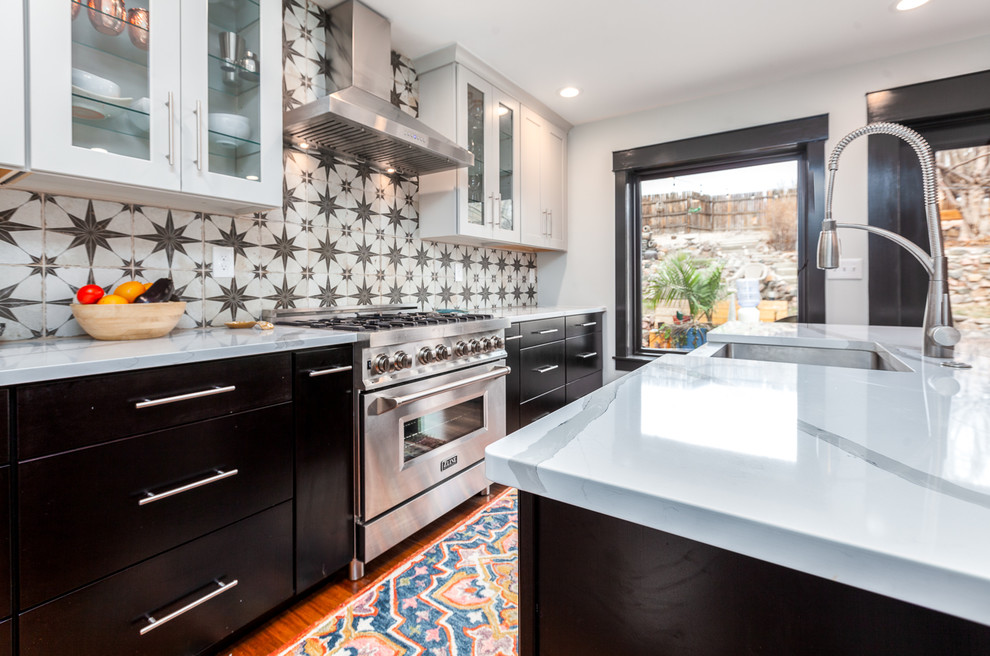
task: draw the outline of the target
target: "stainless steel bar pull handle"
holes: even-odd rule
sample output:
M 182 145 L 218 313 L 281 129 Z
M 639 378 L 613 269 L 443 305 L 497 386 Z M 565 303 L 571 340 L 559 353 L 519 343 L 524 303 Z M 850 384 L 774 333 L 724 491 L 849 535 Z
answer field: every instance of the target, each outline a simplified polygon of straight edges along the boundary
M 585 327 L 596 326 L 598 322 L 594 321 L 591 321 L 593 322 L 587 322 L 579 324 L 576 325 L 579 327 Z
M 503 341 L 507 342 L 510 341 L 518 340 L 522 338 L 522 335 L 515 335 L 513 336 L 509 336 L 505 337 Z
M 168 122 L 168 149 L 167 160 L 170 166 L 174 166 L 174 99 L 173 92 L 169 90 L 166 105 L 168 108 L 167 118 Z
M 349 365 L 345 366 L 339 366 L 321 370 L 311 370 L 307 373 L 309 377 L 317 377 L 337 373 L 352 371 L 352 366 Z
M 148 617 L 148 624 L 138 632 L 142 636 L 200 605 L 238 585 L 238 580 L 235 579 L 229 583 L 224 583 L 218 580 L 215 581 L 217 588 L 204 596 L 171 613 L 160 619 L 157 619 L 151 616 Z
M 216 474 L 207 478 L 160 493 L 154 493 L 148 492 L 146 496 L 138 501 L 138 506 L 143 506 L 167 498 L 232 477 L 239 473 L 239 469 L 232 469 L 227 471 L 215 470 Z
M 203 171 L 202 152 L 202 145 L 203 139 L 202 130 L 203 124 L 202 113 L 202 102 L 197 99 L 195 113 L 197 117 L 196 130 L 196 158 L 195 163 L 199 171 Z
M 235 391 L 237 386 L 232 385 L 223 387 L 216 387 L 195 392 L 157 399 L 148 399 L 135 403 L 135 408 L 139 409 L 183 401 Z
M 599 354 L 596 352 L 587 352 L 583 353 L 577 354 L 577 358 L 581 359 L 585 359 L 597 356 Z
M 553 236 L 553 213 L 551 208 L 548 212 L 548 236 L 551 237 Z
M 382 396 L 377 399 L 379 412 L 383 412 L 449 391 L 481 382 L 491 380 L 508 375 L 512 369 L 508 367 L 497 367 L 489 372 L 442 385 L 423 391 L 403 396 L 391 397 Z
M 542 335 L 555 333 L 559 330 L 555 328 L 556 329 L 550 329 L 538 331 L 534 331 L 533 335 L 534 334 L 538 334 Z
M 549 372 L 559 368 L 559 365 L 547 365 L 534 369 L 533 371 L 541 374 Z

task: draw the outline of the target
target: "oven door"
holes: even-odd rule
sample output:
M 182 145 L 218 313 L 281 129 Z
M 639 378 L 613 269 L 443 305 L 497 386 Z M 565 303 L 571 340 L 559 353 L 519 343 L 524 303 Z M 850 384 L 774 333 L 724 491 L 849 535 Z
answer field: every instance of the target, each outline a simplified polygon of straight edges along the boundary
M 362 519 L 368 521 L 482 460 L 487 445 L 505 436 L 505 377 L 510 370 L 500 361 L 363 394 L 363 427 L 361 445 L 362 486 L 361 493 Z

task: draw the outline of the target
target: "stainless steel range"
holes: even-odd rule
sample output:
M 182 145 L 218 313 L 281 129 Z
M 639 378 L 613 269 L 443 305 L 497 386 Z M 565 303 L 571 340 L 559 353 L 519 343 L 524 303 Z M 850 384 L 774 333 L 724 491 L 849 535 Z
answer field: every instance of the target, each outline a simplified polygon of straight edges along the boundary
M 364 564 L 488 486 L 483 463 L 485 446 L 505 436 L 505 367 L 504 332 L 510 321 L 489 315 L 454 312 L 417 312 L 415 306 L 362 306 L 358 307 L 278 310 L 267 317 L 275 323 L 356 332 L 358 340 L 353 350 L 359 432 L 356 445 L 356 527 L 355 556 L 350 573 L 352 580 L 363 576 Z

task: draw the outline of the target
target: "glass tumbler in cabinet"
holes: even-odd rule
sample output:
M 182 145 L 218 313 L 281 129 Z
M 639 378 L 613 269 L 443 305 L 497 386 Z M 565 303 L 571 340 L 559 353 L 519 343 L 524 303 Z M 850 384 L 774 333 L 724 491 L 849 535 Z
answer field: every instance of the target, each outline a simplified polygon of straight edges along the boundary
M 180 69 L 176 56 L 180 49 L 179 6 L 170 0 L 128 0 L 129 9 L 122 0 L 33 0 L 27 4 L 29 32 L 29 64 L 31 111 L 31 167 L 37 170 L 121 183 L 177 190 L 181 185 L 178 156 Z
M 183 122 L 190 127 L 183 132 L 183 184 L 185 189 L 194 193 L 240 199 L 246 204 L 281 205 L 281 49 L 279 45 L 281 32 L 279 0 L 183 0 Z

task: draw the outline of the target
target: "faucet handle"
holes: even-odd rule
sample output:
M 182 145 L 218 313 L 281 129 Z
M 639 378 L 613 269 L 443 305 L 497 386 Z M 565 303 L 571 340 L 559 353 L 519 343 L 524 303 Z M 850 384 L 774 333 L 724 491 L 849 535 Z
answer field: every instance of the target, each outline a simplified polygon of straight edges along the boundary
M 953 346 L 959 342 L 961 338 L 961 334 L 958 329 L 952 326 L 943 325 L 934 327 L 929 330 L 929 336 L 932 341 L 942 347 L 949 347 Z

